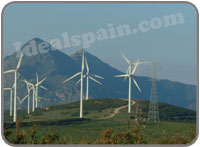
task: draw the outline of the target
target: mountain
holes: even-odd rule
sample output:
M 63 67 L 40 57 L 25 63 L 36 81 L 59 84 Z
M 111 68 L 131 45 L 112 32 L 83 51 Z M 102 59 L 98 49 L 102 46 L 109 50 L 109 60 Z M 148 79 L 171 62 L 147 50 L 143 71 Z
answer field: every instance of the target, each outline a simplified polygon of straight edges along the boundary
M 58 50 L 49 50 L 49 52 L 45 53 L 39 53 L 35 55 L 31 56 L 26 56 L 26 55 L 23 57 L 22 64 L 19 71 L 22 76 L 26 79 L 31 82 L 36 83 L 36 72 L 37 72 L 39 76 L 39 80 L 40 80 L 45 77 L 49 77 L 48 78 L 42 85 L 49 89 L 46 91 L 39 89 L 39 96 L 46 97 L 50 100 L 40 102 L 41 106 L 46 105 L 50 105 L 62 103 L 67 103 L 67 97 L 68 97 L 77 93 L 77 88 L 73 88 L 72 83 L 70 87 L 70 82 L 66 85 L 62 84 L 63 80 L 70 76 L 79 70 L 76 61 L 75 61 L 69 56 L 65 54 L 64 54 Z M 16 68 L 16 65 L 18 61 L 18 58 L 16 58 L 16 53 L 10 56 L 9 56 L 4 59 L 4 69 L 6 70 Z M 18 86 L 18 96 L 22 99 L 26 94 L 26 85 L 22 82 L 22 78 L 18 80 L 19 85 Z M 5 77 L 5 82 L 4 80 L 5 87 L 11 87 L 13 82 L 13 75 L 11 74 L 6 74 Z M 27 43 L 24 45 L 28 45 L 30 41 L 35 41 L 37 45 L 43 40 L 36 38 L 31 40 Z M 6 105 L 8 104 L 8 101 L 5 101 Z M 23 105 L 25 105 L 26 101 Z
M 96 97 L 113 97 L 118 98 L 127 97 L 128 95 L 128 80 L 126 80 L 125 83 L 123 78 L 116 78 L 112 76 L 115 75 L 122 74 L 121 72 L 110 66 L 99 59 L 95 56 L 91 55 L 90 53 L 86 52 L 85 55 L 88 61 L 89 66 L 90 68 L 90 72 L 95 71 L 94 73 L 101 75 L 106 79 L 102 81 L 103 85 L 104 86 L 98 86 L 97 84 L 97 90 L 91 91 L 92 95 L 98 94 L 97 95 Z M 195 109 L 196 101 L 196 86 L 192 85 L 185 84 L 178 82 L 174 82 L 167 80 L 158 80 L 157 83 L 157 88 L 159 101 L 168 103 L 174 105 L 180 106 L 192 109 Z M 136 87 L 132 83 L 133 87 L 133 97 L 136 98 L 146 99 L 149 100 L 151 88 L 152 85 L 151 78 L 147 77 L 139 76 L 135 76 L 135 78 L 139 85 L 142 90 L 142 93 L 139 92 Z M 81 52 L 79 51 L 72 55 L 72 58 L 76 60 L 79 64 L 80 66 L 81 58 Z
M 19 71 L 21 75 L 18 81 L 18 96 L 22 99 L 26 94 L 26 85 L 22 81 L 22 77 L 34 83 L 36 82 L 36 71 L 39 75 L 39 80 L 47 76 L 47 79 L 42 85 L 49 89 L 46 91 L 42 89 L 39 89 L 39 96 L 46 98 L 48 100 L 41 100 L 38 106 L 43 107 L 48 105 L 63 104 L 68 103 L 79 100 L 79 85 L 75 84 L 79 77 L 78 77 L 64 84 L 62 82 L 67 78 L 80 71 L 81 63 L 81 57 L 82 51 L 80 50 L 70 56 L 62 52 L 51 47 L 50 43 L 49 46 L 52 48 L 46 53 L 39 53 L 35 55 L 23 57 L 22 64 Z M 97 84 L 90 80 L 90 85 L 89 98 L 127 98 L 128 92 L 128 80 L 125 81 L 125 83 L 123 78 L 116 78 L 112 76 L 117 75 L 123 73 L 112 67 L 108 64 L 103 62 L 102 60 L 86 51 L 85 50 L 85 55 L 87 59 L 91 73 L 93 73 L 104 77 L 104 80 L 100 80 L 103 84 L 102 86 Z M 196 86 L 192 85 L 185 84 L 177 82 L 173 82 L 168 80 L 158 80 L 157 83 L 158 97 L 160 102 L 165 102 L 174 105 L 192 109 L 195 109 L 196 101 Z M 143 91 L 140 94 L 134 84 L 132 89 L 133 98 L 145 99 L 149 99 L 150 95 L 151 87 L 151 81 L 149 77 L 135 76 L 135 78 Z M 4 69 L 6 70 L 15 68 L 19 58 L 16 57 L 16 52 L 12 55 L 4 58 Z M 13 83 L 13 74 L 6 74 L 4 77 L 4 83 L 5 87 L 11 87 Z M 24 44 L 23 48 L 30 44 L 30 42 L 35 42 L 38 49 L 39 44 L 44 41 L 38 38 L 35 38 Z M 5 91 L 5 108 L 8 108 L 9 104 L 9 93 Z M 19 108 L 27 105 L 26 100 L 23 104 L 18 106 Z M 86 82 L 84 80 L 84 88 Z

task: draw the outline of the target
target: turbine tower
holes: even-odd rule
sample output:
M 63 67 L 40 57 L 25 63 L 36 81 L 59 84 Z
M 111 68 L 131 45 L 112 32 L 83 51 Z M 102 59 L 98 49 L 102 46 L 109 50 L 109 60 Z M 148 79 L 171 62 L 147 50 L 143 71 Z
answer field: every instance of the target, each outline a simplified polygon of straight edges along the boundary
M 32 112 L 36 111 L 35 110 L 35 87 L 33 83 L 32 87 L 33 91 L 32 89 Z
M 43 86 L 42 86 L 39 84 L 43 84 L 41 83 L 45 81 L 47 77 L 44 78 L 40 81 L 39 82 L 38 73 L 36 73 L 36 78 L 35 91 L 35 96 L 36 106 L 37 109 L 38 105 L 38 86 L 43 89 L 48 90 L 48 89 Z
M 83 83 L 84 69 L 84 58 L 85 60 L 84 55 L 84 51 L 82 48 L 82 61 L 81 72 L 79 72 L 69 78 L 62 82 L 64 83 L 80 75 L 81 75 L 81 76 L 80 83 L 81 81 L 80 86 L 80 118 L 83 118 Z
M 3 90 L 7 90 L 10 91 L 10 116 L 12 116 L 12 88 L 3 88 Z
M 157 63 L 152 63 L 153 72 L 152 77 L 152 83 L 151 94 L 150 99 L 149 110 L 148 117 L 148 121 L 152 121 L 157 122 L 158 120 L 158 122 L 160 121 L 159 116 L 158 101 L 157 91 L 156 84 L 156 69 Z
M 134 75 L 136 71 L 136 67 L 137 69 L 138 65 L 143 64 L 149 63 L 147 62 L 141 62 L 138 60 L 137 59 L 136 63 L 131 63 L 128 59 L 127 57 L 122 54 L 121 55 L 128 64 L 129 65 L 127 70 L 126 74 L 122 75 L 118 75 L 114 77 L 125 77 L 125 80 L 128 76 L 129 80 L 129 85 L 128 100 L 128 113 L 131 113 L 131 85 L 132 87 L 131 82 L 132 79 L 134 83 L 139 91 L 140 93 L 141 91 L 141 90 L 136 81 L 134 78 Z M 133 70 L 132 71 L 132 66 L 134 66 Z
M 23 53 L 24 50 L 22 50 L 20 56 L 16 69 L 10 70 L 5 71 L 4 74 L 10 73 L 14 72 L 14 113 L 13 122 L 16 122 L 17 116 L 17 77 L 19 73 L 18 71 L 20 67 L 22 59 L 24 54 Z

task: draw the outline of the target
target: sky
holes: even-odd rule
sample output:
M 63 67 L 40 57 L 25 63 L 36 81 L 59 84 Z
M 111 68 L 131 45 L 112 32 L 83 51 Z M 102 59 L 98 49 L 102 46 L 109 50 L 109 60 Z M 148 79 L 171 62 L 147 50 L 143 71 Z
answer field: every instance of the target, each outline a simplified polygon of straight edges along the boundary
M 158 4 L 132 3 L 104 3 L 99 4 L 95 3 L 91 4 L 87 3 L 77 4 L 62 3 L 62 4 L 54 3 L 50 4 L 44 3 L 37 4 L 31 3 L 27 4 L 21 3 L 14 3 L 7 6 L 4 11 L 3 18 L 3 30 L 4 56 L 14 53 L 16 50 L 14 43 L 19 42 L 25 43 L 33 38 L 38 37 L 45 41 L 49 41 L 53 39 L 59 39 L 63 46 L 63 39 L 62 34 L 66 32 L 71 36 L 78 34 L 81 35 L 90 32 L 96 34 L 99 29 L 109 29 L 108 24 L 113 24 L 114 28 L 120 25 L 127 24 L 131 26 L 131 28 L 137 28 L 139 23 L 145 21 L 151 22 L 150 21 L 155 18 L 159 18 L 164 24 L 163 18 L 172 14 L 182 13 L 184 19 L 184 23 L 168 27 L 161 27 L 158 29 L 152 29 L 150 26 L 150 30 L 146 32 L 139 32 L 135 34 L 114 38 L 116 39 L 98 40 L 94 41 L 86 50 L 112 66 L 124 72 L 125 72 L 128 66 L 127 64 L 120 55 L 122 52 L 131 62 L 135 62 L 138 58 L 142 61 L 158 62 L 157 75 L 158 79 L 167 79 L 184 83 L 193 84 L 197 84 L 197 68 L 197 28 L 196 24 L 197 13 L 195 9 L 192 5 L 185 3 Z M 151 76 L 152 71 L 150 65 L 140 65 L 135 74 L 145 76 Z M 82 43 L 78 46 L 61 49 L 67 54 L 71 54 L 84 47 Z

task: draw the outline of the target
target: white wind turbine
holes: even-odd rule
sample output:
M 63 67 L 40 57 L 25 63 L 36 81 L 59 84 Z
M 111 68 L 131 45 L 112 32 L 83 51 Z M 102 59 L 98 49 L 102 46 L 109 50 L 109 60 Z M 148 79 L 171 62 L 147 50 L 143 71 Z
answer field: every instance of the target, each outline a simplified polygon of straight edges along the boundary
M 28 94 L 22 99 L 20 103 L 21 103 L 28 98 L 28 105 L 27 110 L 29 115 L 30 111 L 30 93 L 32 89 L 32 112 L 36 111 L 35 110 L 35 106 L 37 109 L 38 101 L 38 86 L 46 90 L 48 89 L 46 88 L 45 87 L 40 85 L 40 84 L 46 80 L 46 77 L 44 78 L 40 81 L 38 81 L 38 75 L 36 72 L 36 83 L 35 85 L 30 82 L 28 82 L 28 81 L 24 79 L 23 81 L 25 82 L 27 86 L 27 90 Z
M 10 116 L 12 116 L 12 88 L 3 88 L 3 90 L 7 90 L 10 91 Z
M 134 83 L 139 91 L 141 92 L 141 90 L 136 81 L 134 78 L 134 76 L 136 69 L 139 64 L 143 64 L 148 62 L 139 62 L 139 60 L 137 60 L 137 62 L 132 64 L 123 54 L 122 56 L 128 64 L 129 64 L 128 69 L 126 73 L 127 74 L 119 75 L 114 76 L 117 77 L 126 77 L 124 78 L 128 77 L 129 79 L 129 86 L 128 101 L 128 113 L 131 113 L 131 81 L 132 79 Z M 133 71 L 132 69 L 132 65 L 134 65 Z
M 100 85 L 101 85 L 103 84 L 92 77 L 93 76 L 97 78 L 104 79 L 104 78 L 98 75 L 92 74 L 90 74 L 88 63 L 86 57 L 85 60 L 87 71 L 85 75 L 83 76 L 86 77 L 87 81 L 86 94 L 86 100 L 90 99 L 89 98 L 89 79 L 90 79 L 99 84 Z
M 35 85 L 29 82 L 26 80 L 25 84 L 27 82 L 27 84 L 29 84 L 31 86 L 31 89 L 32 89 L 32 112 L 34 112 L 35 111 L 35 86 L 34 86 Z M 23 99 L 24 100 L 26 99 L 26 96 Z M 27 96 L 28 97 L 28 95 Z M 30 103 L 29 103 L 30 104 Z M 29 105 L 30 106 L 30 105 Z
M 41 82 L 43 82 L 48 78 L 46 77 L 44 78 L 40 81 L 39 82 L 38 73 L 36 73 L 36 79 L 35 90 L 35 94 L 36 106 L 37 109 L 38 105 L 38 87 L 43 88 L 41 89 L 49 90 L 43 86 L 39 85 L 43 83 Z
M 18 63 L 16 69 L 10 70 L 6 70 L 8 71 L 2 72 L 5 74 L 14 72 L 14 114 L 13 121 L 16 122 L 17 116 L 17 75 L 19 74 L 18 71 L 20 67 L 23 56 L 23 51 L 22 49 L 21 53 Z
M 27 107 L 27 112 L 29 115 L 30 111 L 30 95 L 31 89 L 33 89 L 33 94 L 34 92 L 33 86 L 34 88 L 34 85 L 33 84 L 24 79 L 23 81 L 26 83 L 27 91 L 28 94 L 22 99 L 20 103 L 21 103 L 27 98 L 28 98 Z M 33 96 L 33 102 L 34 100 L 34 94 Z
M 64 83 L 80 75 L 81 75 L 80 83 L 81 81 L 80 86 L 80 118 L 83 118 L 83 83 L 84 69 L 84 51 L 82 48 L 82 61 L 81 72 L 79 72 L 69 78 L 62 82 Z
M 35 111 L 35 85 L 27 81 L 27 80 L 24 81 L 25 83 L 29 84 L 32 90 L 32 112 L 34 112 Z M 28 95 L 24 97 L 22 102 L 28 97 Z M 29 105 L 29 107 L 31 106 Z M 25 81 L 26 81 L 26 82 Z M 30 104 L 30 103 L 29 104 Z

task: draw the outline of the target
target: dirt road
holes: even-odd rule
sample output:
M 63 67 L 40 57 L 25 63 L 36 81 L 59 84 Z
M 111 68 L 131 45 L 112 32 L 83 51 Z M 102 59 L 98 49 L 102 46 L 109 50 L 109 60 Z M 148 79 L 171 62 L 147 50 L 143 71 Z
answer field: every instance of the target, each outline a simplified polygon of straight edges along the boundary
M 122 106 L 115 109 L 113 113 L 109 116 L 101 118 L 98 118 L 102 120 L 103 119 L 108 119 L 113 117 L 120 112 L 120 110 L 126 107 L 128 107 L 128 105 L 124 105 L 126 106 Z M 132 104 L 130 105 L 134 105 L 136 102 L 132 100 Z M 123 99 L 123 100 L 128 101 L 127 99 Z

